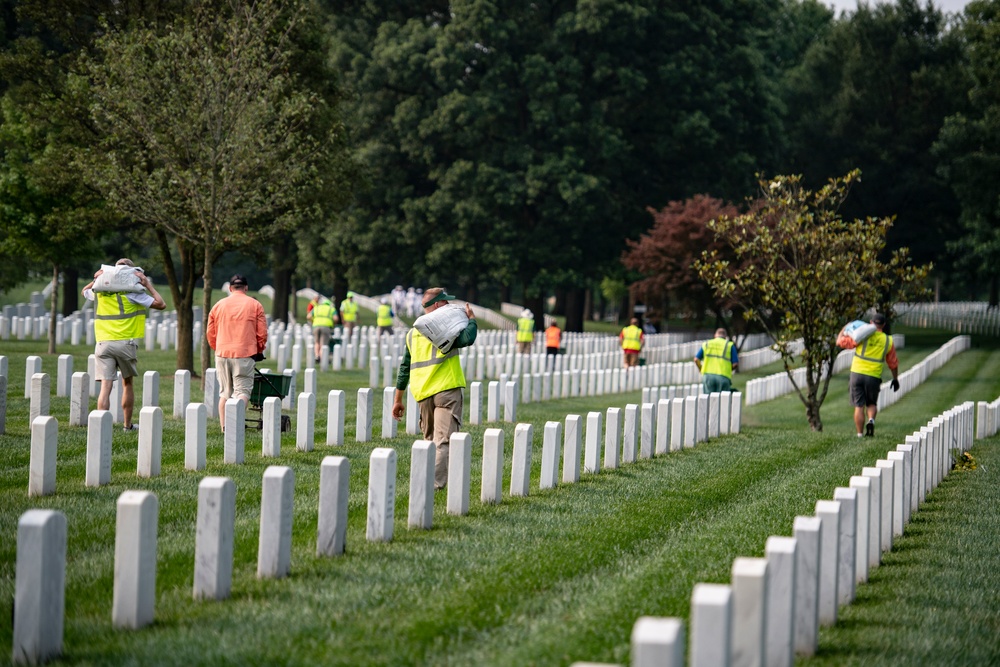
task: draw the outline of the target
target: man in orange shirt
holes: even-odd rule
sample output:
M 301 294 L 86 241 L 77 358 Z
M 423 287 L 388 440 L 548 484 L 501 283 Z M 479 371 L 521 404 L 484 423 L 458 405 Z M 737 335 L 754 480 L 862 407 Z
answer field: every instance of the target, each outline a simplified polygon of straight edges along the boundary
M 206 335 L 210 347 L 215 350 L 217 371 L 220 388 L 219 416 L 223 431 L 225 426 L 225 403 L 231 397 L 236 397 L 248 403 L 253 387 L 255 357 L 263 353 L 268 339 L 265 315 L 262 304 L 247 295 L 248 285 L 245 275 L 237 274 L 230 279 L 230 295 L 216 303 L 210 311 Z

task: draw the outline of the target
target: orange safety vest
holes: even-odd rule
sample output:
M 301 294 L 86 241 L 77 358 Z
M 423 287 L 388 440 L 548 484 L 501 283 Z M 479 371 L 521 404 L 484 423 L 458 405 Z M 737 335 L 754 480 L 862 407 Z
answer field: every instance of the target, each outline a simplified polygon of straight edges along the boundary
M 550 348 L 558 348 L 560 344 L 561 332 L 559 328 L 555 326 L 551 326 L 545 330 L 546 346 Z

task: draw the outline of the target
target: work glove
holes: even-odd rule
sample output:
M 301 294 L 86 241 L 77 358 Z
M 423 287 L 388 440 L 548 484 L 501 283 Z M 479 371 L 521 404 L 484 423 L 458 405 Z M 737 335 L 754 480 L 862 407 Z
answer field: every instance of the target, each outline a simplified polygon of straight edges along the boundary
M 899 383 L 897 379 L 893 379 L 890 384 L 890 385 L 894 392 L 897 392 L 899 389 Z

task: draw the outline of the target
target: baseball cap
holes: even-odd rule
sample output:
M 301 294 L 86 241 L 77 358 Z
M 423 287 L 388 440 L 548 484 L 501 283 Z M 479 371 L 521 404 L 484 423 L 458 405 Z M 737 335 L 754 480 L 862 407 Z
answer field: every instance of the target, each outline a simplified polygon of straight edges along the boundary
M 879 325 L 883 325 L 887 322 L 885 316 L 877 312 L 872 318 L 872 323 Z
M 241 274 L 236 274 L 229 280 L 230 286 L 248 286 L 247 280 L 245 276 Z

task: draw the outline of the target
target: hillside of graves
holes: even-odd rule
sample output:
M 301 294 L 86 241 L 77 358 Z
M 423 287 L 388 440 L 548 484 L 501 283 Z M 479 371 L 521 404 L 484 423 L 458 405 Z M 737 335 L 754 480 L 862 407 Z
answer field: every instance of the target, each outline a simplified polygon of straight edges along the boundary
M 42 372 L 56 379 L 57 362 L 39 341 L 2 341 L 0 353 L 7 361 L 5 427 L 0 439 L 0 619 L 0 648 L 11 650 L 18 520 L 31 509 L 54 509 L 66 516 L 65 619 L 60 664 L 568 665 L 578 660 L 630 665 L 632 627 L 641 616 L 674 617 L 691 624 L 692 591 L 698 583 L 729 583 L 735 558 L 763 556 L 769 536 L 791 536 L 796 518 L 813 514 L 818 504 L 938 416 L 967 402 L 994 401 L 1000 394 L 1000 348 L 974 336 L 971 345 L 880 414 L 875 438 L 855 438 L 847 398 L 847 374 L 835 374 L 823 412 L 824 431 L 811 433 L 794 394 L 742 407 L 738 427 L 676 450 L 644 450 L 635 409 L 630 454 L 628 430 L 598 442 L 624 448 L 610 467 L 606 450 L 595 465 L 582 454 L 591 429 L 615 426 L 648 397 L 639 389 L 519 402 L 514 420 L 490 420 L 488 410 L 464 425 L 468 443 L 466 502 L 455 511 L 449 490 L 434 494 L 430 523 L 413 522 L 415 438 L 400 425 L 394 437 L 382 437 L 382 400 L 372 400 L 365 440 L 359 443 L 358 392 L 381 380 L 364 368 L 316 371 L 311 447 L 302 446 L 300 406 L 283 409 L 293 427 L 265 446 L 270 433 L 246 429 L 242 463 L 227 463 L 226 443 L 216 418 L 205 424 L 204 467 L 191 471 L 186 462 L 187 412 L 174 416 L 173 351 L 140 351 L 140 373 L 158 371 L 162 432 L 158 474 L 142 474 L 139 435 L 112 428 L 108 482 L 88 487 L 88 426 L 69 426 L 72 399 L 52 391 L 47 413 L 56 418 L 55 478 L 51 493 L 29 497 L 32 439 L 28 357 L 40 355 Z M 989 664 L 1000 660 L 1000 606 L 993 574 L 1000 568 L 998 437 L 974 441 L 979 469 L 943 476 L 848 605 L 840 606 L 838 621 L 819 628 L 815 655 L 801 664 Z M 135 629 L 121 629 L 115 597 L 116 523 L 121 521 L 119 500 L 126 491 L 151 492 L 157 504 L 152 621 Z M 231 585 L 224 596 L 198 595 L 199 488 L 207 477 L 230 479 L 233 493 Z M 290 536 L 284 568 L 263 569 L 262 515 L 274 466 L 283 468 Z M 347 501 L 340 549 L 322 549 L 322 479 L 328 458 L 337 456 Z M 951 333 L 906 329 L 900 369 L 912 368 L 951 340 Z M 576 436 L 576 474 L 568 473 L 565 450 L 556 484 L 546 485 L 545 442 L 552 423 L 560 425 L 559 446 Z M 518 432 L 531 443 L 526 494 L 512 494 Z M 326 396 L 343 391 L 341 444 L 329 445 Z M 370 483 L 379 474 L 390 502 L 376 535 L 372 534 Z M 781 370 L 772 363 L 736 376 L 736 389 Z M 84 370 L 91 347 L 67 345 L 60 348 Z M 500 479 L 489 477 L 499 445 Z M 191 401 L 202 398 L 197 379 L 189 387 Z M 141 376 L 137 381 L 137 422 L 142 400 Z

